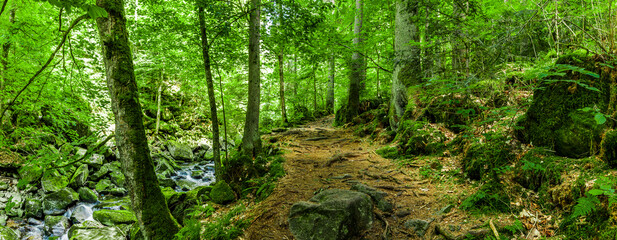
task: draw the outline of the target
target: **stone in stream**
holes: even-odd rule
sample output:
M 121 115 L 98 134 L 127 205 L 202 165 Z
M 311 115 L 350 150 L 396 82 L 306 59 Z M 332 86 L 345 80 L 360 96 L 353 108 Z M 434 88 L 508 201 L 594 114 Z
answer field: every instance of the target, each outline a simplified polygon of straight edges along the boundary
M 168 141 L 167 143 L 167 147 L 171 155 L 175 160 L 186 161 L 192 161 L 194 157 L 192 150 L 188 145 L 179 143 L 175 141 Z
M 58 215 L 62 214 L 66 212 L 66 208 L 76 201 L 78 199 L 79 195 L 73 192 L 68 188 L 64 188 L 57 192 L 49 194 L 44 197 L 42 201 L 43 211 L 45 215 Z
M 89 220 L 83 223 L 74 225 L 69 229 L 68 234 L 68 238 L 72 240 L 125 240 L 126 238 L 125 234 L 117 227 L 113 226 L 109 227 L 106 227 L 95 221 Z
M 57 170 L 49 170 L 51 171 L 46 171 L 43 175 L 41 179 L 41 185 L 45 193 L 56 192 L 62 189 L 67 186 L 69 182 L 67 178 L 59 173 Z
M 93 218 L 98 221 L 104 225 L 110 226 L 118 224 L 132 224 L 137 220 L 133 212 L 126 210 L 110 210 L 105 209 L 96 211 L 93 215 Z
M 70 186 L 75 189 L 77 189 L 85 185 L 87 181 L 89 174 L 89 172 L 88 165 L 84 164 L 82 164 L 74 173 L 69 182 L 69 186 Z
M 43 217 L 43 211 L 42 202 L 38 199 L 32 198 L 30 198 L 25 200 L 25 217 L 31 217 L 35 218 L 40 219 Z
M 95 192 L 90 189 L 85 187 L 81 187 L 78 191 L 80 201 L 90 203 L 95 203 L 99 200 Z
M 82 223 L 93 215 L 93 210 L 90 208 L 84 205 L 80 205 L 76 207 L 75 207 L 72 212 L 70 218 L 70 220 L 74 223 Z
M 369 196 L 361 192 L 338 189 L 328 189 L 316 195 L 307 202 L 300 202 L 296 203 L 292 206 L 288 220 L 290 229 L 295 238 L 299 240 L 311 239 L 334 240 L 348 239 L 353 236 L 357 235 L 362 231 L 370 228 L 372 221 L 372 214 L 373 205 Z
M 52 235 L 58 236 L 62 236 L 69 227 L 70 223 L 68 218 L 64 216 L 54 216 L 49 215 L 45 216 L 45 221 L 44 230 L 47 235 L 54 234 Z
M 203 171 L 192 171 L 191 173 L 191 177 L 195 179 L 199 179 L 203 178 L 203 173 L 204 175 Z
M 0 239 L 5 240 L 19 240 L 19 236 L 16 231 L 8 227 L 0 225 Z
M 103 179 L 97 183 L 95 187 L 96 191 L 100 193 L 101 194 L 110 194 L 116 196 L 123 196 L 127 194 L 127 190 L 123 188 L 118 187 L 112 183 L 112 181 L 108 179 Z

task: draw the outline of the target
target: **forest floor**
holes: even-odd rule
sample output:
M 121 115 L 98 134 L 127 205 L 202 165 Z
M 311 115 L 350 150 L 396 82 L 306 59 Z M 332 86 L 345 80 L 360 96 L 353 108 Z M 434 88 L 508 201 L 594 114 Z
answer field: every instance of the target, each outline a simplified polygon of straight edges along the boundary
M 278 185 L 271 195 L 252 209 L 255 218 L 242 239 L 294 239 L 289 229 L 287 218 L 293 204 L 300 201 L 306 201 L 319 192 L 326 189 L 349 189 L 353 184 L 362 183 L 387 193 L 386 199 L 395 206 L 393 212 L 385 213 L 375 208 L 376 215 L 381 216 L 375 218 L 371 228 L 356 239 L 383 239 L 387 230 L 387 239 L 432 239 L 437 235 L 436 226 L 449 234 L 446 239 L 467 234 L 489 236 L 493 235 L 490 225 L 504 226 L 511 223 L 515 218 L 512 214 L 490 215 L 472 215 L 458 209 L 462 197 L 469 194 L 474 187 L 467 181 L 461 181 L 445 174 L 430 176 L 430 164 L 437 159 L 443 167 L 442 172 L 460 167 L 454 157 L 433 157 L 429 159 L 416 159 L 413 164 L 398 164 L 395 160 L 385 159 L 377 154 L 376 150 L 385 146 L 367 139 L 354 136 L 352 130 L 332 127 L 333 115 L 281 133 L 274 133 L 266 138 L 274 138 L 284 152 L 286 176 L 279 180 Z M 405 226 L 405 222 L 412 219 L 430 221 L 429 229 L 420 238 L 414 230 Z M 439 214 L 444 208 L 448 208 L 447 213 Z

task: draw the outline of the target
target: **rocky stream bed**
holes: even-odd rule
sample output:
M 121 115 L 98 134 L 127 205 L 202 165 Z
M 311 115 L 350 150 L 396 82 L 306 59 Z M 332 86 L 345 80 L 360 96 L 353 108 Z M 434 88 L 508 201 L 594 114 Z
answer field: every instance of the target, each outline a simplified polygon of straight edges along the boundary
M 132 211 L 119 161 L 111 151 L 107 154 L 87 154 L 87 150 L 80 148 L 69 149 L 71 156 L 79 158 L 83 157 L 82 161 L 66 168 L 48 168 L 37 166 L 24 167 L 5 170 L 0 178 L 0 240 L 48 240 L 58 239 L 67 240 L 104 239 L 108 240 L 123 239 L 140 239 L 135 217 Z M 170 141 L 152 148 L 152 155 L 156 168 L 157 175 L 172 214 L 181 223 L 187 209 L 203 200 L 210 199 L 211 184 L 214 180 L 214 163 L 206 158 L 210 150 L 206 144 L 194 147 Z

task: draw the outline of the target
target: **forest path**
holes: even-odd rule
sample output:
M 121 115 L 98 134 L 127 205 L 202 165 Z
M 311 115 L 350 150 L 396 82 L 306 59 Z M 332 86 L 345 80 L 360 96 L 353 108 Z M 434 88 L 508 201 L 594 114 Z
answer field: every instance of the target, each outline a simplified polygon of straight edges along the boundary
M 385 228 L 384 220 L 388 222 L 389 239 L 418 239 L 413 230 L 404 227 L 404 221 L 411 219 L 429 219 L 438 217 L 432 214 L 444 206 L 437 201 L 439 194 L 430 181 L 419 177 L 418 168 L 401 168 L 391 160 L 382 158 L 375 151 L 384 146 L 366 139 L 354 136 L 350 129 L 332 128 L 333 116 L 329 116 L 303 126 L 280 133 L 275 133 L 265 138 L 275 138 L 284 152 L 286 176 L 281 179 L 273 193 L 254 210 L 255 218 L 250 227 L 246 231 L 243 239 L 294 239 L 289 230 L 287 218 L 292 205 L 299 201 L 306 201 L 320 191 L 327 189 L 349 189 L 353 184 L 362 183 L 387 193 L 386 199 L 394 205 L 394 213 L 383 213 L 375 208 L 375 212 L 382 216 L 382 220 L 376 218 L 371 229 L 357 239 L 383 239 Z M 432 226 L 426 236 L 431 236 Z

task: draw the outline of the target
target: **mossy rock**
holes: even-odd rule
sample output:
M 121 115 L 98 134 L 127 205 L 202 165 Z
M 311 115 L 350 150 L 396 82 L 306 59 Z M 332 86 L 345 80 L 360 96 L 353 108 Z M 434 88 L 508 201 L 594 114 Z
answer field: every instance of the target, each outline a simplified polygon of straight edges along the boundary
M 464 96 L 456 94 L 447 94 L 441 96 L 435 97 L 425 108 L 420 115 L 419 119 L 425 120 L 431 123 L 443 123 L 449 129 L 456 133 L 460 133 L 466 129 L 466 125 L 476 118 L 481 112 L 480 106 L 467 96 Z M 404 118 L 411 119 L 412 116 L 404 116 Z M 406 115 L 411 113 L 405 112 Z
M 377 150 L 376 153 L 380 155 L 381 157 L 391 159 L 396 159 L 399 157 L 399 153 L 398 152 L 397 147 L 393 147 L 387 146 Z
M 559 161 L 563 160 L 561 157 L 553 156 L 542 149 L 536 148 L 525 154 L 517 164 L 514 169 L 514 173 L 515 175 L 514 180 L 522 186 L 530 190 L 538 191 L 542 188 L 546 189 L 552 186 L 560 184 L 562 183 L 561 174 L 563 167 L 559 165 Z
M 210 193 L 210 197 L 214 203 L 220 204 L 224 204 L 232 202 L 236 199 L 235 194 L 232 188 L 224 181 L 218 181 L 213 187 Z
M 601 153 L 600 155 L 602 160 L 606 162 L 611 168 L 617 168 L 617 130 L 613 129 L 605 133 L 605 134 L 601 143 Z
M 70 240 L 126 240 L 126 234 L 119 228 L 115 226 L 106 227 L 95 221 L 88 220 L 83 223 L 73 225 L 68 232 L 68 236 Z
M 43 216 L 43 209 L 41 200 L 34 198 L 27 198 L 24 204 L 25 206 L 25 217 L 29 218 L 30 217 L 41 219 Z
M 8 227 L 0 225 L 0 239 L 5 240 L 19 240 L 19 236 L 16 231 Z
M 163 188 L 162 191 L 166 199 L 167 205 L 172 215 L 180 225 L 184 224 L 184 220 L 191 211 L 193 207 L 199 204 L 203 198 L 198 198 L 200 190 L 203 191 L 203 189 L 197 188 L 189 192 L 176 192 L 169 188 Z
M 86 202 L 89 203 L 94 203 L 98 202 L 98 198 L 95 192 L 90 189 L 86 187 L 82 187 L 78 189 L 78 192 L 80 201 Z
M 77 169 L 73 174 L 73 175 L 69 181 L 69 186 L 70 186 L 75 189 L 78 189 L 86 184 L 89 174 L 89 172 L 88 165 L 84 164 L 81 164 Z
M 133 212 L 126 210 L 111 210 L 104 209 L 93 212 L 93 218 L 98 221 L 104 225 L 109 226 L 120 224 L 131 224 L 137 221 L 137 220 Z
M 581 158 L 593 155 L 599 152 L 602 136 L 607 129 L 615 124 L 610 120 L 604 124 L 598 125 L 594 119 L 595 112 L 584 112 L 579 109 L 586 108 L 597 109 L 600 113 L 611 114 L 617 108 L 615 100 L 611 93 L 611 88 L 615 88 L 615 70 L 606 66 L 605 62 L 611 58 L 604 56 L 584 56 L 573 54 L 558 59 L 554 70 L 566 74 L 556 79 L 541 81 L 538 88 L 534 89 L 533 102 L 524 116 L 517 121 L 518 128 L 515 133 L 517 138 L 524 143 L 531 143 L 536 146 L 548 147 L 554 150 L 558 156 Z M 591 75 L 597 75 L 597 78 Z
M 446 148 L 444 143 L 446 139 L 445 135 L 438 129 L 433 128 L 428 122 L 407 120 L 400 124 L 396 138 L 399 142 L 398 149 L 400 155 L 421 155 L 438 153 Z
M 48 170 L 50 171 L 45 171 L 41 179 L 41 184 L 44 191 L 44 192 L 48 193 L 52 192 L 56 192 L 62 189 L 67 186 L 68 186 L 69 182 L 68 178 L 66 177 L 62 174 L 60 174 L 58 170 Z
M 65 188 L 53 193 L 47 195 L 43 198 L 42 203 L 43 210 L 45 215 L 58 215 L 64 213 L 66 210 L 66 208 L 78 200 L 78 194 L 73 191 L 69 188 Z
M 496 133 L 492 133 L 490 134 L 486 134 L 483 142 L 472 142 L 467 144 L 464 151 L 462 160 L 461 160 L 463 172 L 465 172 L 468 177 L 473 180 L 479 180 L 484 179 L 488 176 L 496 178 L 494 169 L 508 165 L 515 157 L 512 153 L 512 147 L 507 142 L 509 137 Z
M 69 220 L 67 217 L 63 216 L 56 216 L 49 215 L 45 216 L 45 221 L 44 230 L 46 234 L 53 234 L 57 236 L 61 236 L 63 234 L 65 230 L 69 228 L 70 224 Z
M 19 170 L 19 175 L 21 180 L 30 183 L 34 183 L 39 180 L 40 180 L 43 174 L 43 170 L 40 166 L 36 165 L 23 165 Z

